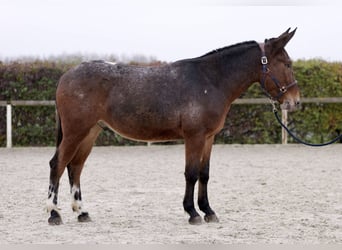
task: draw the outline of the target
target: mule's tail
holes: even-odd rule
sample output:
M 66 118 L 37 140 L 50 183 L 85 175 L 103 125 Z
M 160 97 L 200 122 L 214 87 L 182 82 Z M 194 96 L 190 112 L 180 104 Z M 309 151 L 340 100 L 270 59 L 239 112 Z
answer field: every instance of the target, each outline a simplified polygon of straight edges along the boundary
M 61 120 L 58 112 L 57 110 L 56 119 L 57 126 L 56 137 L 56 148 L 58 148 L 62 140 L 63 136 L 61 124 Z
M 56 149 L 55 153 L 53 157 L 50 161 L 49 164 L 51 169 L 52 169 L 56 168 L 58 161 L 58 148 L 61 143 L 63 136 L 61 124 L 61 120 L 57 109 L 56 116 L 57 129 L 56 134 Z M 50 176 L 51 174 L 53 172 L 50 172 Z

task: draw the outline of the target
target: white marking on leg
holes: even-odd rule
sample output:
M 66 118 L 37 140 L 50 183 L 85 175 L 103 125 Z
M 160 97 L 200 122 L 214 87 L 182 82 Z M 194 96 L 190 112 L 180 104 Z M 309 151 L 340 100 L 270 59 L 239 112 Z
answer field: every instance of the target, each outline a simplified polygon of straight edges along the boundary
M 57 212 L 59 215 L 59 210 L 60 210 L 54 202 L 54 200 L 56 195 L 53 191 L 50 196 L 49 194 L 50 198 L 47 199 L 46 206 L 47 212 L 49 213 L 53 210 Z
M 78 193 L 78 198 L 79 198 L 80 194 L 80 189 L 76 186 L 72 186 L 71 191 L 71 196 L 72 204 L 71 202 L 72 210 L 75 212 L 80 215 L 81 214 L 86 211 L 83 210 L 83 204 L 81 199 L 78 199 L 75 198 L 75 194 Z
M 49 197 L 46 203 L 47 212 L 50 212 L 56 208 L 56 206 L 53 202 L 53 201 L 55 197 L 55 193 L 51 193 L 50 195 L 49 193 L 50 199 Z

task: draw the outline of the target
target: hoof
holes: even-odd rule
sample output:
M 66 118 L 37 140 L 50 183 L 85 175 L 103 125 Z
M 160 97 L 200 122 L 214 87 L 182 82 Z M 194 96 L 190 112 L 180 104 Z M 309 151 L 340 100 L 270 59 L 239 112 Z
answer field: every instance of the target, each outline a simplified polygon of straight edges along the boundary
M 78 217 L 78 222 L 90 222 L 91 220 L 90 216 L 89 216 L 88 212 L 82 212 Z
M 48 220 L 49 225 L 58 225 L 63 224 L 61 217 L 58 212 L 57 212 L 54 210 L 52 210 L 51 213 L 51 215 L 49 219 Z
M 189 220 L 189 224 L 194 225 L 198 225 L 202 224 L 202 218 L 199 216 L 194 216 L 196 217 L 191 217 Z
M 204 220 L 208 223 L 218 223 L 219 221 L 218 216 L 217 218 L 216 214 L 212 214 L 210 215 L 206 215 L 204 216 Z

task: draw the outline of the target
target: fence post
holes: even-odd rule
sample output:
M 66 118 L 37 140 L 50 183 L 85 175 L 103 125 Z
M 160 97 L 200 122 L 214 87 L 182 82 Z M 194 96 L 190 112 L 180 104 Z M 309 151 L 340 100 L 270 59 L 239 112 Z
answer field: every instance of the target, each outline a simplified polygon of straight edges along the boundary
M 286 130 L 282 127 L 281 133 L 282 135 L 282 144 L 287 144 L 288 140 L 288 134 Z M 282 123 L 286 126 L 287 126 L 288 118 L 288 111 L 286 110 L 282 110 Z
M 6 107 L 6 146 L 7 148 L 11 148 L 12 146 L 12 106 L 11 104 L 7 104 Z

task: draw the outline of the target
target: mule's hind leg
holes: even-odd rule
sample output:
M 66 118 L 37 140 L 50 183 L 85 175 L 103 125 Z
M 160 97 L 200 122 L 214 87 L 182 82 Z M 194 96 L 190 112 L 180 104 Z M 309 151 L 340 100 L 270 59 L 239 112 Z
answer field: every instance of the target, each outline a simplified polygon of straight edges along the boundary
M 76 138 L 68 138 L 68 140 L 63 140 L 56 150 L 54 155 L 50 162 L 50 181 L 48 193 L 47 209 L 50 214 L 50 218 L 48 220 L 49 224 L 54 225 L 58 225 L 62 223 L 61 217 L 58 210 L 57 205 L 59 184 L 60 178 L 64 171 L 66 166 L 70 161 L 73 157 L 77 149 L 80 141 Z M 71 141 L 70 139 L 75 139 Z
M 52 182 L 54 181 L 51 180 L 57 179 L 58 171 L 57 172 L 58 162 L 58 151 L 57 149 L 53 157 L 49 162 L 50 166 L 50 181 L 48 193 L 47 207 L 47 211 L 50 213 L 50 217 L 47 222 L 51 225 L 58 225 L 62 223 L 62 220 L 57 207 L 57 199 L 58 193 L 59 181 Z
M 205 214 L 204 218 L 206 222 L 218 222 L 218 219 L 215 213 L 211 208 L 209 204 L 207 190 L 207 186 L 209 179 L 209 174 L 210 158 L 214 136 L 212 136 L 206 140 L 201 165 L 199 172 L 198 196 L 198 203 L 200 210 L 204 212 Z
M 93 144 L 102 129 L 96 125 L 90 131 L 88 135 L 84 138 L 79 147 L 75 155 L 68 166 L 68 172 L 70 185 L 70 189 L 72 202 L 72 210 L 78 214 L 78 222 L 87 222 L 91 220 L 89 216 L 88 212 L 85 211 L 83 206 L 82 199 L 80 184 L 80 178 L 83 167 L 86 160 L 91 151 Z

